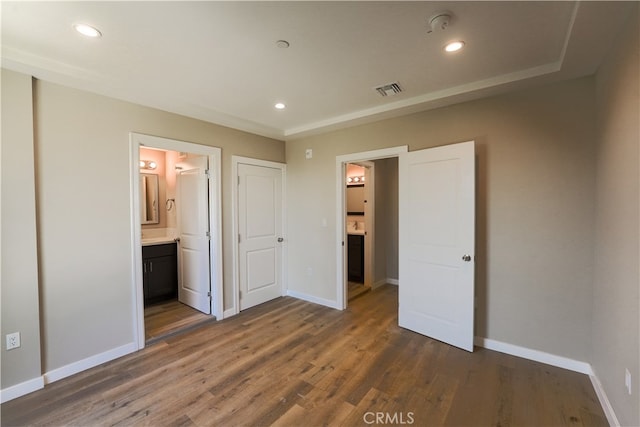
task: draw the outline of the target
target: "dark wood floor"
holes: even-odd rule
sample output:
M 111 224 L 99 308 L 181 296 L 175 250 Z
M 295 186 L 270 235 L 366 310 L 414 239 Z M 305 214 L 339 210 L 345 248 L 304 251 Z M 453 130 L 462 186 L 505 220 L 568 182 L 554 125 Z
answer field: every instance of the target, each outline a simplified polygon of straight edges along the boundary
M 479 348 L 469 353 L 397 327 L 397 287 L 385 285 L 350 302 L 348 310 L 339 311 L 286 297 L 255 307 L 229 319 L 204 325 L 187 333 L 160 341 L 141 351 L 49 385 L 44 389 L 2 405 L 2 425 L 131 425 L 266 426 L 375 425 L 376 416 L 386 424 L 429 426 L 603 426 L 607 424 L 588 376 Z

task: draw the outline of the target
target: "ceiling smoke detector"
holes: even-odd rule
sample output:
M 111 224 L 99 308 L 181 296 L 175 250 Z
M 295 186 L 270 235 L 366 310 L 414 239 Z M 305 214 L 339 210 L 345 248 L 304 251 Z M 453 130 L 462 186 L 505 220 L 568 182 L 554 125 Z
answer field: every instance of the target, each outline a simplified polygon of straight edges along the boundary
M 397 94 L 403 91 L 398 82 L 395 82 L 384 85 L 375 88 L 379 95 L 384 96 L 382 97 L 391 96 Z
M 426 30 L 429 35 L 435 31 L 441 31 L 446 29 L 450 24 L 453 16 L 451 12 L 439 12 L 432 16 L 429 20 L 429 28 Z

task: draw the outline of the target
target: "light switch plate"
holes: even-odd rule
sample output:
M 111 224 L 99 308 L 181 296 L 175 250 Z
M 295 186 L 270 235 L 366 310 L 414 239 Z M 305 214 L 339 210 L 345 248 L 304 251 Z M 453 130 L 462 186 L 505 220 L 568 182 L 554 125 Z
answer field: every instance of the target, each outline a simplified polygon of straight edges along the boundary
M 311 159 L 313 156 L 313 150 L 311 149 L 306 149 L 305 154 L 305 158 L 307 159 Z

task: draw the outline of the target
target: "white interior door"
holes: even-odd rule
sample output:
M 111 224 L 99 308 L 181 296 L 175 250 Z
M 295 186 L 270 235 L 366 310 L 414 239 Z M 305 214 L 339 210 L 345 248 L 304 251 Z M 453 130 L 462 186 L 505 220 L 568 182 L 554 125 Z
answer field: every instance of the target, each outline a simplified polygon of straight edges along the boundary
M 177 179 L 177 190 L 178 224 L 180 240 L 178 245 L 179 273 L 179 287 L 178 291 L 179 301 L 207 314 L 211 314 L 209 246 L 210 238 L 209 230 L 208 209 L 209 205 L 208 194 L 207 158 L 203 156 L 198 156 L 181 163 Z
M 283 169 L 276 167 L 270 167 L 238 163 L 238 228 L 239 232 L 238 255 L 240 302 L 240 311 L 283 295 L 282 278 L 282 182 Z
M 406 153 L 399 158 L 399 326 L 473 352 L 474 321 L 475 152 L 473 141 Z

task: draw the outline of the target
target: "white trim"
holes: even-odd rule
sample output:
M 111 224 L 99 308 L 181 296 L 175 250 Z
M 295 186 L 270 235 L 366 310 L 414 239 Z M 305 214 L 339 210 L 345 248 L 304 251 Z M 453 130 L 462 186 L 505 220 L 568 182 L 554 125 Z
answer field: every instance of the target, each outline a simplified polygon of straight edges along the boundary
M 221 148 L 132 132 L 128 135 L 130 139 L 130 158 L 131 228 L 133 232 L 131 240 L 131 249 L 133 256 L 132 278 L 133 288 L 133 310 L 135 321 L 133 333 L 139 350 L 145 347 L 144 320 L 144 299 L 142 287 L 142 265 L 141 232 L 139 205 L 139 190 L 137 177 L 139 173 L 139 147 L 149 147 L 208 156 L 209 169 L 213 171 L 211 178 L 215 183 L 209 186 L 209 219 L 211 236 L 210 245 L 211 289 L 212 295 L 210 313 L 218 319 L 223 318 L 223 277 L 222 222 L 221 199 L 222 195 L 221 178 L 222 165 Z
M 287 295 L 294 298 L 306 301 L 312 303 L 322 305 L 331 308 L 335 309 L 339 309 L 336 301 L 334 301 L 322 298 L 292 290 L 287 290 Z
M 335 303 L 337 309 L 345 310 L 347 301 L 347 279 L 345 270 L 345 258 L 344 254 L 346 237 L 345 214 L 345 164 L 381 159 L 398 157 L 402 154 L 408 152 L 408 146 L 398 146 L 388 148 L 344 155 L 336 156 L 336 179 L 335 183 L 336 187 L 336 293 L 337 299 Z
M 397 286 L 399 285 L 399 281 L 398 279 L 388 278 L 387 277 L 386 282 L 388 284 Z
M 233 155 L 232 156 L 232 220 L 232 287 L 233 306 L 224 312 L 225 318 L 236 315 L 240 312 L 239 293 L 239 276 L 238 272 L 239 266 L 239 247 L 237 237 L 239 233 L 238 226 L 238 165 L 241 164 L 279 169 L 281 171 L 282 183 L 282 204 L 281 208 L 282 224 L 281 228 L 283 240 L 281 256 L 282 280 L 281 295 L 285 296 L 288 287 L 287 282 L 287 265 L 288 267 L 286 246 L 287 240 L 287 233 L 286 226 L 287 222 L 286 199 L 286 164 L 283 163 Z
M 589 376 L 597 396 L 610 426 L 615 427 L 621 426 L 619 422 L 613 408 L 603 387 L 592 366 L 593 373 Z
M 118 358 L 134 352 L 138 350 L 137 345 L 134 341 L 125 345 L 89 357 L 53 370 L 44 374 L 44 383 L 48 384 L 62 379 Z
M 6 388 L 1 390 L 0 391 L 0 403 L 4 403 L 17 398 L 28 394 L 41 389 L 44 388 L 45 383 L 44 381 L 44 377 L 40 376 Z
M 552 354 L 541 351 L 523 347 L 491 339 L 476 336 L 474 340 L 475 345 L 488 349 L 538 362 L 589 375 L 594 374 L 589 363 L 572 359 L 565 357 Z

